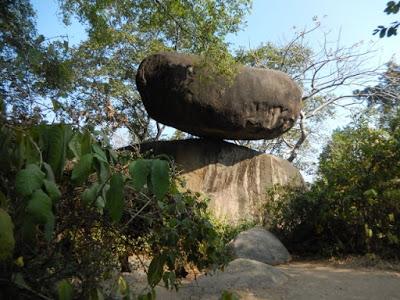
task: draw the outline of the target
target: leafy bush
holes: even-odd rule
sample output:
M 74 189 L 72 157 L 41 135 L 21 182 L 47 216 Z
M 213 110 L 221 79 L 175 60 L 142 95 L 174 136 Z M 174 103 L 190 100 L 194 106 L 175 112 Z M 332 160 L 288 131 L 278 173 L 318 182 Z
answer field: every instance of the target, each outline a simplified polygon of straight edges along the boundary
M 308 191 L 282 189 L 278 187 L 271 191 L 273 200 L 268 204 L 267 209 L 269 213 L 271 225 L 293 251 L 325 254 L 364 253 L 374 253 L 386 256 L 399 256 L 400 250 L 400 119 L 393 119 L 391 126 L 385 129 L 373 129 L 362 123 L 353 128 L 348 128 L 334 133 L 331 141 L 320 157 L 319 177 Z
M 193 265 L 200 270 L 216 267 L 224 263 L 223 245 L 217 232 L 208 217 L 206 202 L 190 192 L 181 192 L 178 179 L 172 163 L 160 157 L 146 159 L 134 157 L 132 153 L 118 153 L 87 131 L 81 132 L 65 125 L 42 125 L 28 128 L 2 123 L 0 129 L 0 246 L 0 298 L 20 297 L 18 299 L 53 298 L 58 294 L 59 299 L 83 298 L 97 299 L 101 293 L 100 284 L 112 274 L 125 260 L 128 255 L 139 254 L 152 258 L 148 271 L 149 294 L 146 299 L 154 298 L 153 288 L 161 281 L 170 288 L 179 286 L 182 266 Z M 118 277 L 119 294 L 129 299 L 129 289 L 122 277 Z

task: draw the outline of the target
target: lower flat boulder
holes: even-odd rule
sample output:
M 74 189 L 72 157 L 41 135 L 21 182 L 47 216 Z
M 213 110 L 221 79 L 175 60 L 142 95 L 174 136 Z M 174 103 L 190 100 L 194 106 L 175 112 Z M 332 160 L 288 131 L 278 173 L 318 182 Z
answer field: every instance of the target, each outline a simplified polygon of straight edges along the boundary
M 244 220 L 250 220 L 263 221 L 262 208 L 268 200 L 266 190 L 276 184 L 300 186 L 304 184 L 301 174 L 291 163 L 280 158 L 255 151 L 245 147 L 217 140 L 207 139 L 187 139 L 189 140 L 163 141 L 145 143 L 141 145 L 141 152 L 151 151 L 155 154 L 165 154 L 173 158 L 186 181 L 186 187 L 195 192 L 199 192 L 211 198 L 209 207 L 215 216 L 234 223 Z
M 241 232 L 229 245 L 230 248 L 234 257 L 239 258 L 250 259 L 271 265 L 276 265 L 286 263 L 291 260 L 291 256 L 285 246 L 269 231 L 261 227 L 254 227 L 254 228 Z

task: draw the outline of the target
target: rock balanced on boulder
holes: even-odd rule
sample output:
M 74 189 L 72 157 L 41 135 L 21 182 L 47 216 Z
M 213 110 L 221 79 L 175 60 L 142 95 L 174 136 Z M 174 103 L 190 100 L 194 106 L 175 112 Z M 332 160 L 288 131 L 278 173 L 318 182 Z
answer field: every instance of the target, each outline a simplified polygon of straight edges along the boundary
M 251 140 L 276 138 L 291 128 L 299 116 L 301 104 L 301 91 L 297 84 L 284 73 L 273 70 L 240 66 L 232 83 L 221 77 L 208 74 L 207 69 L 199 64 L 200 59 L 196 56 L 167 52 L 152 55 L 144 59 L 139 67 L 136 79 L 138 89 L 146 109 L 150 116 L 161 123 L 168 125 L 197 136 L 224 139 L 242 139 Z
M 236 224 L 243 220 L 259 220 L 263 218 L 260 209 L 266 200 L 266 191 L 275 184 L 288 185 L 303 185 L 302 177 L 297 169 L 285 160 L 220 140 L 225 139 L 271 139 L 279 136 L 291 128 L 299 115 L 301 104 L 301 91 L 295 82 L 282 72 L 248 67 L 239 67 L 236 76 L 230 81 L 223 77 L 208 72 L 206 67 L 197 56 L 174 53 L 158 53 L 145 58 L 139 67 L 136 79 L 138 89 L 146 109 L 150 116 L 159 122 L 203 138 L 199 139 L 168 141 L 159 141 L 141 144 L 142 151 L 151 151 L 155 154 L 166 154 L 173 158 L 185 179 L 189 190 L 207 195 L 211 199 L 209 207 L 215 216 Z

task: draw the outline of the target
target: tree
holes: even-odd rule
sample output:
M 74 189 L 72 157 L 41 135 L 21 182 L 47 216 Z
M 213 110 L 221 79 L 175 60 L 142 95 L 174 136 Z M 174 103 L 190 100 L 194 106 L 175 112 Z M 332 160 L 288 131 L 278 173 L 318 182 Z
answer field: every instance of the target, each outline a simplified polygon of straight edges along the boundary
M 73 91 L 63 98 L 63 105 L 74 122 L 101 126 L 112 130 L 125 125 L 137 141 L 156 136 L 155 129 L 150 127 L 150 120 L 145 111 L 135 86 L 135 76 L 138 65 L 145 56 L 158 51 L 175 51 L 195 53 L 209 59 L 203 61 L 228 76 L 232 71 L 233 60 L 227 49 L 227 45 L 224 39 L 227 34 L 239 30 L 242 18 L 249 8 L 250 0 L 210 1 L 170 1 L 147 0 L 135 1 L 87 1 L 65 0 L 60 1 L 66 24 L 71 16 L 76 16 L 86 27 L 89 38 L 71 51 L 76 75 Z
M 20 123 L 25 121 L 36 122 L 43 118 L 43 114 L 52 112 L 52 105 L 43 101 L 43 97 L 50 96 L 57 97 L 69 89 L 72 79 L 72 71 L 66 55 L 67 45 L 60 41 L 46 41 L 44 36 L 37 34 L 35 24 L 35 15 L 31 5 L 27 0 L 7 0 L 2 2 L 0 10 L 0 34 L 0 100 L 3 104 L 3 116 L 12 122 Z
M 363 50 L 362 45 L 359 43 L 346 47 L 340 45 L 339 41 L 330 42 L 328 34 L 322 32 L 324 39 L 319 49 L 311 49 L 307 44 L 307 37 L 320 28 L 320 22 L 316 20 L 315 26 L 308 30 L 300 31 L 292 40 L 281 46 L 268 43 L 253 50 L 239 50 L 236 56 L 239 62 L 256 67 L 276 69 L 288 73 L 300 86 L 303 90 L 303 106 L 299 121 L 294 128 L 277 139 L 258 142 L 243 142 L 241 143 L 285 158 L 296 163 L 300 167 L 310 164 L 306 156 L 319 151 L 310 150 L 321 137 L 321 129 L 329 118 L 333 118 L 337 107 L 346 108 L 350 105 L 359 103 L 364 100 L 354 98 L 352 90 L 360 87 L 365 87 L 367 83 L 377 76 L 378 67 L 368 66 L 368 59 L 373 55 L 373 50 Z M 301 158 L 297 155 L 301 151 Z
M 392 128 L 388 129 L 380 128 L 371 128 L 368 118 L 363 118 L 344 129 L 335 131 L 331 139 L 321 154 L 317 180 L 311 185 L 310 190 L 282 190 L 277 200 L 270 202 L 268 211 L 271 216 L 271 224 L 292 251 L 328 255 L 359 254 L 374 253 L 382 256 L 398 258 L 400 247 L 400 208 L 399 195 L 400 155 L 399 148 L 400 120 L 398 115 L 391 118 Z
M 394 62 L 389 62 L 385 71 L 380 77 L 378 85 L 370 86 L 362 90 L 358 90 L 354 91 L 355 96 L 365 100 L 367 103 L 369 110 L 376 110 L 375 116 L 378 118 L 378 126 L 387 126 L 390 124 L 390 120 L 397 114 L 399 105 L 400 93 L 400 67 Z
M 386 27 L 382 25 L 379 25 L 373 32 L 374 35 L 378 33 L 379 33 L 379 37 L 382 38 L 386 36 L 389 37 L 396 35 L 397 35 L 397 30 L 400 25 L 400 21 L 393 21 L 389 27 Z M 395 1 L 391 1 L 387 2 L 386 7 L 384 10 L 385 13 L 389 15 L 392 14 L 396 14 L 399 12 L 400 8 L 400 1 L 396 3 Z

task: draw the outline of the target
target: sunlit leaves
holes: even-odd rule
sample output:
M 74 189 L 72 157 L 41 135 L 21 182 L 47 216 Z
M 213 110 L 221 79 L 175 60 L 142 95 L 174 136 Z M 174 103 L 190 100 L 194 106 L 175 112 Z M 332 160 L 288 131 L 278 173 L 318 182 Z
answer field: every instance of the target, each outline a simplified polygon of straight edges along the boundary
M 93 155 L 91 154 L 86 154 L 84 155 L 83 155 L 75 166 L 72 172 L 71 179 L 74 182 L 78 184 L 82 184 L 83 182 L 87 180 L 88 176 L 92 173 L 93 167 L 92 165 L 93 161 Z
M 54 182 L 46 179 L 43 181 L 45 189 L 47 193 L 53 202 L 56 201 L 58 201 L 61 197 L 61 193 L 58 187 Z
M 163 199 L 169 188 L 169 166 L 167 161 L 157 159 L 152 161 L 151 170 L 151 179 L 153 192 L 157 199 L 159 200 Z
M 129 166 L 129 171 L 132 178 L 132 183 L 134 188 L 138 190 L 141 190 L 147 182 L 151 169 L 151 161 L 146 159 L 140 159 L 133 161 Z
M 165 255 L 160 254 L 153 258 L 149 266 L 147 276 L 148 282 L 151 287 L 155 287 L 161 280 L 164 272 L 164 266 L 166 262 L 166 259 Z
M 50 220 L 51 220 L 53 216 L 52 207 L 52 202 L 49 196 L 40 189 L 37 189 L 33 194 L 27 205 L 26 209 L 28 213 L 32 215 L 37 223 L 41 223 L 44 224 Z
M 30 164 L 24 169 L 19 172 L 16 177 L 16 188 L 17 192 L 24 196 L 30 196 L 33 192 L 41 187 L 43 183 L 43 179 L 45 178 L 45 174 L 42 172 L 38 166 L 34 164 Z
M 147 160 L 149 159 L 138 159 L 130 164 L 129 169 L 130 174 L 132 178 L 132 184 L 135 189 L 140 190 L 147 184 L 149 184 L 148 188 L 151 190 L 158 200 L 162 199 L 168 191 L 170 183 L 169 172 L 169 166 L 168 162 L 163 160 L 157 159 Z

